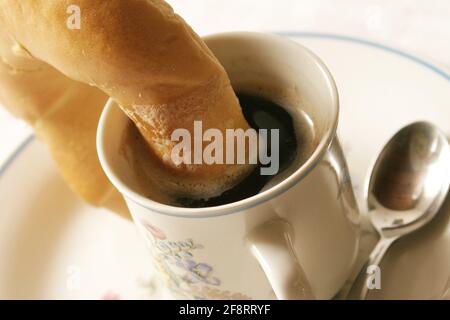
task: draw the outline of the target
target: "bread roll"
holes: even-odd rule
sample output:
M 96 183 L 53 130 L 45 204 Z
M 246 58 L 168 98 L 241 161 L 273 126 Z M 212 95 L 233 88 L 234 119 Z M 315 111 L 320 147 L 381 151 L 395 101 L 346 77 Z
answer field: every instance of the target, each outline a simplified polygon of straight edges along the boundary
M 108 97 L 96 88 L 71 80 L 47 64 L 37 61 L 5 34 L 0 31 L 0 102 L 16 116 L 25 120 L 33 127 L 38 138 L 46 143 L 63 177 L 70 187 L 75 191 L 85 200 L 93 205 L 106 207 L 124 216 L 129 217 L 125 204 L 121 196 L 109 182 L 101 168 L 96 154 L 95 137 L 99 116 Z
M 77 171 L 84 158 L 67 151 L 62 157 L 63 143 L 82 144 L 77 139 L 86 139 L 84 156 L 92 162 L 92 170 L 99 179 L 86 179 L 102 181 L 93 152 L 93 135 L 101 103 L 107 97 L 96 89 L 87 87 L 84 83 L 96 87 L 116 101 L 136 125 L 147 142 L 150 152 L 159 160 L 162 170 L 155 170 L 155 179 L 166 192 L 189 197 L 208 197 L 217 195 L 239 182 L 251 169 L 251 165 L 175 165 L 170 156 L 174 144 L 169 137 L 176 128 L 187 128 L 193 136 L 193 120 L 202 120 L 203 130 L 215 127 L 224 133 L 226 129 L 249 128 L 224 69 L 204 43 L 176 13 L 162 0 L 113 0 L 103 1 L 81 0 L 41 0 L 1 0 L 0 5 L 0 22 L 2 26 L 2 37 L 8 39 L 1 52 L 3 63 L 2 68 L 12 73 L 19 71 L 27 75 L 12 81 L 10 88 L 3 91 L 5 102 L 15 113 L 33 123 L 47 119 L 35 127 L 47 142 L 55 145 L 53 154 L 63 171 L 75 171 L 65 174 L 69 181 L 77 180 Z M 73 4 L 80 8 L 80 29 L 69 28 L 67 22 L 70 15 L 66 11 Z M 75 189 L 91 201 L 91 195 L 97 192 L 90 189 L 94 184 L 87 186 L 77 183 Z M 59 114 L 50 116 L 58 108 L 65 109 Z M 102 188 L 93 188 L 97 190 L 107 189 L 101 181 Z M 33 101 L 25 104 L 21 100 Z

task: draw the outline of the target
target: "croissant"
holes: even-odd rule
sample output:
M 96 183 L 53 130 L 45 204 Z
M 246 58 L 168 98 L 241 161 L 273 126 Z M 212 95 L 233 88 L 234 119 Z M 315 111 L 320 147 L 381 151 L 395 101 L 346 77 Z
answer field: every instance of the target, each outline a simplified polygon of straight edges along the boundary
M 122 201 L 104 175 L 98 162 L 95 147 L 95 133 L 98 119 L 108 95 L 113 98 L 134 123 L 145 140 L 148 151 L 157 159 L 160 170 L 155 170 L 155 178 L 164 192 L 195 197 L 215 196 L 237 184 L 252 169 L 250 164 L 175 164 L 170 156 L 176 143 L 170 139 L 174 129 L 183 128 L 193 132 L 194 121 L 201 121 L 204 129 L 215 128 L 223 132 L 227 129 L 247 129 L 248 126 L 226 72 L 205 44 L 177 14 L 162 0 L 113 0 L 103 1 L 81 0 L 0 0 L 0 101 L 14 114 L 31 124 L 40 138 L 46 143 L 62 174 L 71 187 L 91 204 L 110 207 L 109 202 L 116 204 Z

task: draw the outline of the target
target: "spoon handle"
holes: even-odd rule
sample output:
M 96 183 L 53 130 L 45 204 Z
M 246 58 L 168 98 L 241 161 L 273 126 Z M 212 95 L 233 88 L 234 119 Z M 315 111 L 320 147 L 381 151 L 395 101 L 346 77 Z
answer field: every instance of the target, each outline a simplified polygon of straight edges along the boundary
M 441 300 L 450 300 L 450 275 L 447 282 L 447 283 L 444 289 L 443 296 L 442 294 Z
M 391 245 L 399 237 L 393 237 L 385 238 L 387 237 L 382 237 L 372 251 L 366 264 L 367 268 L 373 265 L 378 266 L 382 260 L 385 254 Z M 365 300 L 368 293 L 369 285 L 368 283 L 370 275 L 366 271 L 365 277 L 360 294 L 360 299 Z

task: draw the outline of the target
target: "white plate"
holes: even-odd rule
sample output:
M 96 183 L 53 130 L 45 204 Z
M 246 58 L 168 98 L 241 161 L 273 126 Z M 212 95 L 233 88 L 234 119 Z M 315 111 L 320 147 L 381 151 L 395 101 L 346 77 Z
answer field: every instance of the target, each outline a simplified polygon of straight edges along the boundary
M 152 266 L 149 257 L 132 224 L 101 209 L 94 209 L 80 202 L 62 182 L 43 146 L 31 137 L 10 159 L 0 171 L 0 299 L 12 298 L 71 299 L 124 298 L 161 298 L 163 294 L 153 276 Z M 375 44 L 351 38 L 320 34 L 292 34 L 287 34 L 308 47 L 324 60 L 334 76 L 340 93 L 341 109 L 339 132 L 346 154 L 361 208 L 365 209 L 362 187 L 371 162 L 388 138 L 402 126 L 417 120 L 428 120 L 439 126 L 449 135 L 450 131 L 450 77 L 448 73 L 407 54 Z M 394 244 L 381 266 L 382 289 L 370 293 L 370 298 L 438 298 L 442 296 L 450 271 L 450 206 L 448 200 L 446 207 L 432 223 L 424 229 Z

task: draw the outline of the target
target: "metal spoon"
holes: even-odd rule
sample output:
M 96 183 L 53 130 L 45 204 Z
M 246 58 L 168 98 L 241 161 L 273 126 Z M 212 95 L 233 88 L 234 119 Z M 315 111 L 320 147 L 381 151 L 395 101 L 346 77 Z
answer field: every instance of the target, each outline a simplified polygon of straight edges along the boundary
M 367 266 L 374 265 L 378 266 L 387 250 L 394 241 L 422 227 L 434 217 L 443 203 L 450 185 L 450 148 L 447 139 L 443 133 L 432 124 L 425 122 L 416 122 L 401 129 L 387 144 L 378 157 L 372 171 L 367 190 L 367 197 L 370 220 L 380 236 L 380 240 L 370 254 Z M 360 294 L 360 299 L 365 299 L 369 288 L 367 275 Z
M 449 277 L 443 293 L 441 299 L 442 300 L 450 300 L 450 275 Z

